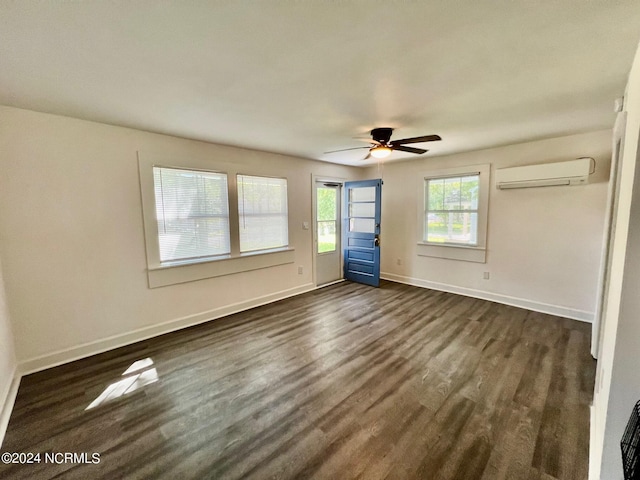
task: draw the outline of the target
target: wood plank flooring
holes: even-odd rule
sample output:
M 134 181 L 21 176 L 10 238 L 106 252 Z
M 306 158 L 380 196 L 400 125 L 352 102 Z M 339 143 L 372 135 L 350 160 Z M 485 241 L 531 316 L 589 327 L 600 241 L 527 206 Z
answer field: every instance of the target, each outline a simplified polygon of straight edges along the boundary
M 2 452 L 63 452 L 100 453 L 100 463 L 47 463 L 0 466 L 0 479 L 98 478 L 235 479 L 364 479 L 503 480 L 587 479 L 590 404 L 596 364 L 589 354 L 590 325 L 476 299 L 383 281 L 379 289 L 351 283 L 343 283 L 28 376 L 22 380 Z

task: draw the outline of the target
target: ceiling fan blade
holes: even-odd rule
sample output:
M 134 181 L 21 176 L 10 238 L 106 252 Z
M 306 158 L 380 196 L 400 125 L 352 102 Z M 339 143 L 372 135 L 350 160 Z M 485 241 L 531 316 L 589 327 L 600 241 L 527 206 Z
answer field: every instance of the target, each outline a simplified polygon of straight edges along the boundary
M 428 135 L 426 136 L 416 137 L 404 139 L 394 140 L 389 143 L 393 146 L 412 143 L 420 143 L 425 142 L 438 141 L 442 138 L 438 135 Z
M 369 147 L 364 146 L 362 147 L 356 147 L 344 149 L 342 149 L 331 151 L 323 152 L 323 154 L 328 154 L 346 151 L 360 149 L 367 148 L 371 148 Z
M 395 145 L 391 147 L 394 150 L 412 153 L 417 154 L 423 154 L 427 152 L 429 150 L 415 148 L 411 147 L 401 146 Z
M 355 140 L 362 141 L 366 142 L 371 144 L 382 145 L 382 143 L 378 141 L 371 138 L 368 138 L 354 137 Z
M 369 151 L 366 157 L 365 157 L 361 160 L 369 160 L 367 159 L 371 158 L 371 154 L 370 151 Z

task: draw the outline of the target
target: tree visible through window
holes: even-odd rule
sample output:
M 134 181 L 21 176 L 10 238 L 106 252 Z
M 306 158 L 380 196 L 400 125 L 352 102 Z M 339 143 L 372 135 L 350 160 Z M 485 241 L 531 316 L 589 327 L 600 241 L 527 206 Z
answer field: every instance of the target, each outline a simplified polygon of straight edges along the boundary
M 332 252 L 336 250 L 337 240 L 337 189 L 329 187 L 317 187 L 317 217 L 318 253 Z
M 478 174 L 472 175 L 425 179 L 425 223 L 424 241 L 431 243 L 454 244 L 474 246 L 478 244 L 478 203 L 480 178 Z

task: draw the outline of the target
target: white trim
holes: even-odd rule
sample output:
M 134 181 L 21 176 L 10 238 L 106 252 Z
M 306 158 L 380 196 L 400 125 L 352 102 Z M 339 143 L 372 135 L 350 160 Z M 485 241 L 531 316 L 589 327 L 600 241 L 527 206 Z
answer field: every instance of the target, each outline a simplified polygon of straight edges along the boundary
M 477 298 L 503 304 L 543 313 L 590 323 L 593 321 L 594 314 L 592 312 L 556 305 L 490 292 L 463 287 L 398 275 L 390 273 L 382 272 L 381 278 L 387 280 L 430 289 L 448 292 L 470 297 Z
M 337 280 L 323 284 L 317 286 L 316 288 L 319 289 L 347 281 L 343 278 Z
M 417 246 L 417 256 L 443 258 L 453 260 L 457 260 L 478 263 L 486 263 L 486 248 L 471 246 L 445 244 L 441 245 L 432 244 L 428 244 L 424 242 L 419 242 Z
M 172 320 L 159 324 L 116 335 L 77 346 L 57 351 L 29 359 L 19 363 L 19 371 L 25 375 L 70 362 L 134 343 L 185 328 L 203 323 L 263 305 L 308 292 L 316 288 L 311 282 L 300 286 L 241 302 Z
M 0 411 L 0 447 L 1 447 L 4 439 L 12 411 L 16 400 L 18 389 L 21 379 L 21 375 L 19 375 L 16 367 L 14 367 L 11 377 L 11 381 L 4 387 L 4 391 L 0 397 L 2 400 Z
M 591 404 L 589 409 L 590 411 L 590 440 L 589 445 L 591 446 L 595 445 L 597 437 L 596 433 L 598 425 L 597 426 L 597 421 L 595 405 Z M 598 480 L 597 476 L 600 466 L 595 455 L 594 456 L 592 452 L 592 448 L 590 448 L 588 475 L 588 480 Z
M 266 251 L 245 253 L 237 257 L 216 259 L 212 261 L 177 265 L 147 270 L 149 288 L 154 288 L 232 274 L 287 264 L 294 263 L 295 259 L 295 250 L 290 247 L 276 251 Z
M 591 354 L 596 360 L 599 356 L 601 351 L 604 314 L 606 310 L 609 277 L 615 228 L 614 222 L 616 217 L 618 204 L 617 193 L 620 187 L 622 166 L 621 159 L 624 151 L 625 131 L 627 116 L 627 112 L 619 112 L 616 118 L 612 138 L 612 150 L 607 197 L 602 246 L 601 251 L 595 312 L 591 338 Z
M 316 286 L 326 286 L 330 284 L 318 285 L 317 278 L 317 244 L 318 240 L 317 231 L 317 220 L 316 216 L 317 198 L 316 184 L 319 182 L 336 183 L 340 184 L 340 196 L 339 201 L 341 208 L 340 208 L 338 224 L 339 230 L 338 240 L 340 241 L 340 265 L 342 266 L 344 261 L 343 257 L 342 234 L 342 230 L 344 218 L 344 208 L 342 200 L 342 196 L 345 182 L 350 181 L 345 178 L 339 177 L 329 177 L 315 174 L 311 174 L 312 207 L 311 212 L 312 247 L 312 278 Z M 344 278 L 342 278 L 336 281 L 340 281 Z M 343 276 L 341 271 L 341 277 Z

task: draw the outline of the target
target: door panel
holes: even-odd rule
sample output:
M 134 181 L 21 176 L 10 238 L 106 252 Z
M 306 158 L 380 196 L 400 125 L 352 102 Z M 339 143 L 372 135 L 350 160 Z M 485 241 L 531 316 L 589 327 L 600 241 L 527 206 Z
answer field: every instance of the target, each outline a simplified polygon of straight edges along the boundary
M 375 286 L 379 286 L 380 266 L 380 247 L 379 242 L 381 211 L 381 193 L 382 179 L 370 180 L 345 183 L 345 210 L 347 214 L 344 227 L 344 279 Z
M 341 185 L 336 183 L 330 183 L 319 181 L 316 184 L 316 219 L 315 228 L 317 244 L 315 249 L 316 261 L 316 285 L 321 285 L 342 279 L 341 258 Z

